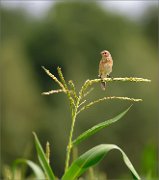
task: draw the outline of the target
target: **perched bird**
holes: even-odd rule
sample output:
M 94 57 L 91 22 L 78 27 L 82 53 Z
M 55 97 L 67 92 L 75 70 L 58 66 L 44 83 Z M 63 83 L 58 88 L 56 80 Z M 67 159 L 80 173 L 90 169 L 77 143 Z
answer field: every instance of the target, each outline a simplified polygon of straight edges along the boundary
M 99 73 L 98 77 L 101 78 L 101 87 L 104 91 L 106 87 L 106 82 L 102 81 L 104 78 L 110 77 L 109 73 L 110 74 L 112 72 L 113 60 L 110 53 L 108 52 L 110 51 L 104 50 L 100 53 L 102 55 L 102 59 L 100 60 L 99 67 Z

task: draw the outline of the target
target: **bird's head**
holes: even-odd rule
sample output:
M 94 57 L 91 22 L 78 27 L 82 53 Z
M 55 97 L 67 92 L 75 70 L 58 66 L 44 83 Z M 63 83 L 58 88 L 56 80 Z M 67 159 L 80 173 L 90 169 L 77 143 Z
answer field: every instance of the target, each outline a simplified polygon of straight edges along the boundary
M 110 51 L 104 50 L 99 54 L 103 55 L 101 56 L 106 58 L 111 57 L 111 54 L 108 52 Z

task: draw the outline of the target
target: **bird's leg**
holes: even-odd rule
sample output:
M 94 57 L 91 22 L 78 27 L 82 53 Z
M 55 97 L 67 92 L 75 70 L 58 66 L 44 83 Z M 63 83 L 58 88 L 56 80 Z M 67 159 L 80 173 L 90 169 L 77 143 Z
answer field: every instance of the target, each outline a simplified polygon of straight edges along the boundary
M 113 77 L 108 74 L 107 73 L 107 78 L 109 78 L 113 79 Z

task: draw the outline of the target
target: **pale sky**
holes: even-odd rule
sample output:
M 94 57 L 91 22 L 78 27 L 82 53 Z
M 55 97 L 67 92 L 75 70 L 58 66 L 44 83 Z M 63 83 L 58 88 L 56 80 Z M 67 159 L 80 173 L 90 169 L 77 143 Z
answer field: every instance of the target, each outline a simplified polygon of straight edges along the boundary
M 133 19 L 137 18 L 139 16 L 144 12 L 146 8 L 152 5 L 158 6 L 158 0 L 135 0 L 133 1 L 129 0 L 125 1 L 115 0 L 108 0 L 102 1 L 98 0 L 99 3 L 105 8 L 110 11 L 114 11 L 117 13 L 125 15 Z M 10 0 L 1 0 L 1 4 L 6 7 L 10 8 L 14 8 L 19 7 L 24 8 L 28 13 L 37 17 L 39 17 L 45 14 L 51 5 L 55 3 L 56 1 L 52 0 Z M 61 0 L 57 1 L 57 3 L 58 2 Z M 61 1 L 62 3 L 62 0 Z

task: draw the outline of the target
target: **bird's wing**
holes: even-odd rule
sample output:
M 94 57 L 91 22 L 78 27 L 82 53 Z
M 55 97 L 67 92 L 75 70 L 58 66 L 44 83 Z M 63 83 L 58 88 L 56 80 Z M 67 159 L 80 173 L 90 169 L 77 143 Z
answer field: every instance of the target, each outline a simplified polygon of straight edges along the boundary
M 102 60 L 101 60 L 99 64 L 99 75 L 102 75 L 105 71 L 104 63 L 105 64 Z

